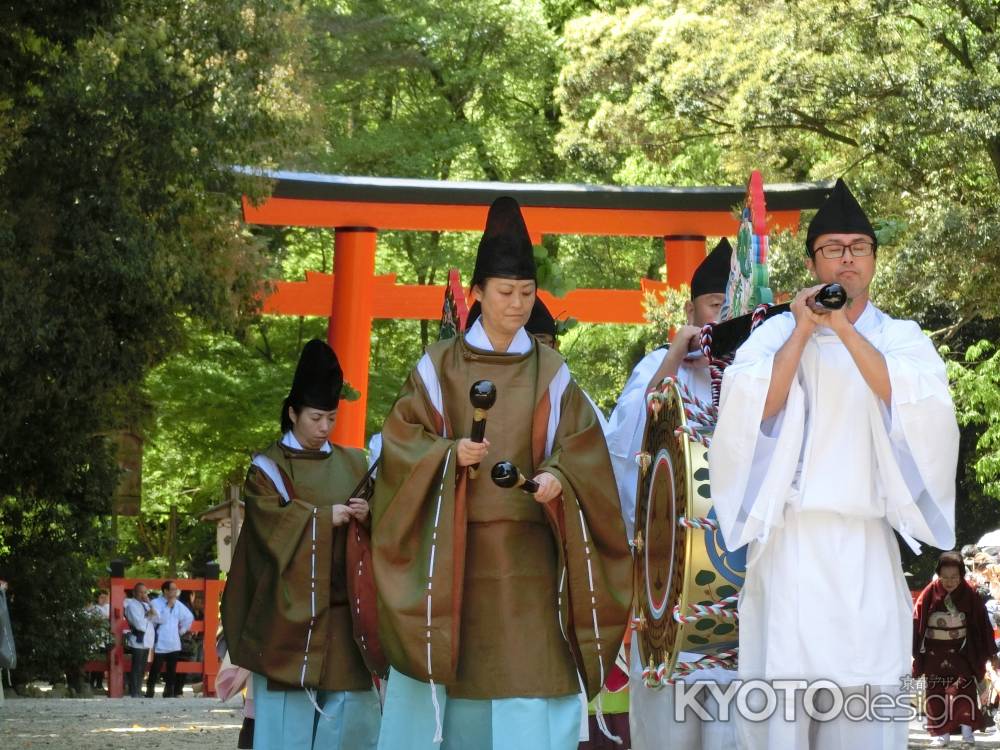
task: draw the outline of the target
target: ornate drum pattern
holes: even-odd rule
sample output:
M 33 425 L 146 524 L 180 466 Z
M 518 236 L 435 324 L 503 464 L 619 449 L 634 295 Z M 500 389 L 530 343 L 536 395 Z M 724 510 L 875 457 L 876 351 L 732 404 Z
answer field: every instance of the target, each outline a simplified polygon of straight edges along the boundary
M 640 656 L 644 664 L 644 681 L 649 687 L 671 684 L 674 677 L 708 666 L 735 666 L 738 639 L 736 601 L 745 576 L 745 547 L 732 552 L 725 547 L 712 507 L 707 452 L 717 412 L 713 406 L 700 403 L 669 377 L 647 395 L 647 420 L 642 452 L 636 457 L 640 467 L 636 500 L 635 576 L 636 604 L 635 628 Z M 707 655 L 694 663 L 678 660 L 681 651 Z

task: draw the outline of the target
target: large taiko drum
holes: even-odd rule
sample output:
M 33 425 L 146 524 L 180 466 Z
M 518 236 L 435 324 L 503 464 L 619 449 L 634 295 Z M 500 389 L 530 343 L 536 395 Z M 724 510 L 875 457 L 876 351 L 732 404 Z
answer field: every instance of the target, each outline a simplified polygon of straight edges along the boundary
M 683 651 L 708 656 L 697 663 L 734 667 L 738 641 L 736 600 L 745 576 L 745 548 L 730 552 L 723 542 L 712 506 L 707 451 L 715 421 L 715 408 L 698 402 L 671 378 L 667 378 L 647 395 L 647 418 L 642 451 L 636 458 L 640 466 L 636 499 L 635 538 L 636 609 L 634 627 L 647 686 L 670 684 L 675 676 L 694 670 L 699 665 L 678 658 Z

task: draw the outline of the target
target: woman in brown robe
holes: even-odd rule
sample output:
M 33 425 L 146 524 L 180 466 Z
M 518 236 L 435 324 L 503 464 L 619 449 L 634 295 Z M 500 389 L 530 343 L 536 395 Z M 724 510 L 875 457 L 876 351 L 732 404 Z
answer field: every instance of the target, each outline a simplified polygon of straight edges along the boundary
M 464 336 L 432 344 L 406 382 L 383 427 L 381 459 L 373 503 L 372 547 L 381 643 L 391 664 L 380 742 L 380 749 L 575 750 L 585 718 L 585 699 L 596 695 L 616 656 L 627 624 L 631 590 L 631 563 L 608 452 L 596 413 L 556 352 L 533 342 L 524 329 L 535 300 L 535 269 L 530 238 L 515 200 L 503 197 L 492 205 L 471 282 L 483 313 Z M 498 397 L 488 413 L 485 442 L 476 443 L 467 438 L 473 419 L 469 388 L 479 379 L 494 382 Z M 510 460 L 541 486 L 533 495 L 496 486 L 489 477 L 494 461 Z
M 352 522 L 368 524 L 368 502 L 351 494 L 367 473 L 364 452 L 328 443 L 344 380 L 335 354 L 325 342 L 313 339 L 303 348 L 290 392 L 281 409 L 282 437 L 253 457 L 244 488 L 246 519 L 238 540 L 222 604 L 222 619 L 232 663 L 251 671 L 255 716 L 253 747 L 259 750 L 373 750 L 379 734 L 380 708 L 372 677 L 354 637 L 347 573 L 348 531 Z
M 962 557 L 954 552 L 945 552 L 940 557 L 936 568 L 937 578 L 927 585 L 916 601 L 913 619 L 913 677 L 926 677 L 926 707 L 928 733 L 933 737 L 931 747 L 943 747 L 948 744 L 950 735 L 960 731 L 965 742 L 974 742 L 974 730 L 985 728 L 985 721 L 978 704 L 977 682 L 983 678 L 987 661 L 996 660 L 997 650 L 985 605 L 978 593 L 965 579 Z

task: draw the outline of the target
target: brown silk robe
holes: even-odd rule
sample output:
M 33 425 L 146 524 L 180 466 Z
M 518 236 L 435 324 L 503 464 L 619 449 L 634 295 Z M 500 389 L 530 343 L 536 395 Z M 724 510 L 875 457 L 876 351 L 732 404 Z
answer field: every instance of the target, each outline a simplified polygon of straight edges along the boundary
M 594 697 L 613 663 L 627 625 L 631 594 L 631 558 L 620 514 L 616 486 L 600 424 L 584 394 L 572 380 L 565 390 L 551 455 L 543 457 L 550 411 L 549 386 L 564 362 L 555 351 L 535 345 L 527 354 L 498 354 L 472 348 L 460 338 L 433 344 L 427 351 L 440 380 L 444 415 L 435 410 L 420 375 L 412 372 L 382 429 L 383 448 L 373 504 L 373 561 L 379 605 L 379 635 L 390 662 L 397 670 L 416 679 L 446 685 L 452 698 L 554 697 L 578 693 L 581 679 L 588 697 Z M 456 465 L 456 439 L 467 435 L 473 421 L 468 388 L 478 379 L 493 380 L 499 395 L 488 416 L 486 435 L 491 451 L 475 480 Z M 549 470 L 562 484 L 564 494 L 543 507 L 521 491 L 499 489 L 488 477 L 493 462 L 510 458 L 528 475 Z
M 354 640 L 345 577 L 345 551 L 348 526 L 332 527 L 330 506 L 345 502 L 367 470 L 364 452 L 334 445 L 330 453 L 295 450 L 275 442 L 262 453 L 282 468 L 296 491 L 291 503 L 282 508 L 280 495 L 265 472 L 251 465 L 245 485 L 246 517 L 237 544 L 222 603 L 222 620 L 232 663 L 268 677 L 270 687 L 300 687 L 305 669 L 305 687 L 334 691 L 371 689 L 372 680 Z M 310 637 L 313 518 L 316 532 L 316 619 Z M 307 638 L 309 642 L 308 660 L 304 659 Z

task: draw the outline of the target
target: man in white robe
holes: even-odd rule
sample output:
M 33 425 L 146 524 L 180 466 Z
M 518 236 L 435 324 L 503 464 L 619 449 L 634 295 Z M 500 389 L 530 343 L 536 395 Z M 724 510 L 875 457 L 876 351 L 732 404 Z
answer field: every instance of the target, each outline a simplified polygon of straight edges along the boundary
M 700 350 L 700 334 L 703 326 L 717 320 L 725 299 L 725 290 L 729 275 L 732 246 L 724 237 L 694 272 L 691 284 L 691 300 L 685 303 L 686 324 L 677 329 L 670 345 L 657 348 L 645 356 L 633 370 L 605 427 L 605 432 L 618 486 L 627 533 L 634 538 L 635 499 L 638 477 L 637 454 L 641 451 L 646 422 L 646 395 L 651 388 L 668 376 L 676 378 L 691 394 L 704 403 L 711 403 L 711 381 L 707 361 Z
M 894 320 L 870 304 L 867 291 L 875 270 L 877 243 L 872 226 L 842 180 L 808 227 L 806 264 L 821 284 L 836 282 L 844 286 L 850 300 L 844 309 L 820 315 L 808 303 L 820 286 L 799 291 L 788 312 L 768 320 L 745 342 L 724 374 L 719 418 L 709 455 L 714 505 L 729 548 L 749 543 L 747 577 L 739 602 L 741 679 L 833 681 L 846 693 L 887 693 L 907 705 L 899 684 L 910 671 L 911 603 L 893 529 L 916 551 L 920 540 L 946 550 L 954 545 L 954 508 L 958 431 L 944 366 L 933 345 L 914 322 Z M 854 720 L 842 713 L 825 722 L 810 718 L 802 708 L 805 692 L 797 692 L 795 718 L 785 720 L 782 699 L 770 720 L 738 720 L 741 746 L 753 750 L 765 748 L 888 750 L 907 747 L 907 721 Z M 875 713 L 883 718 L 904 713 L 883 708 Z M 857 717 L 861 704 L 855 700 L 850 712 Z
M 725 290 L 729 276 L 732 247 L 724 237 L 694 272 L 691 284 L 692 299 L 685 304 L 687 324 L 678 328 L 669 347 L 658 348 L 644 357 L 632 372 L 609 420 L 605 432 L 619 490 L 623 517 L 630 539 L 635 537 L 634 521 L 639 468 L 634 457 L 641 451 L 647 416 L 646 393 L 667 376 L 674 377 L 700 402 L 711 403 L 711 380 L 707 362 L 699 346 L 702 326 L 717 320 L 725 298 Z M 687 711 L 685 721 L 674 720 L 675 689 L 671 687 L 647 688 L 642 681 L 642 665 L 633 635 L 629 672 L 630 732 L 633 750 L 656 750 L 660 748 L 675 750 L 728 750 L 734 743 L 733 722 L 702 722 L 693 711 Z M 725 685 L 736 676 L 733 671 L 715 667 L 676 680 L 680 682 L 710 681 Z M 685 661 L 697 661 L 702 655 L 683 653 L 679 657 Z M 719 715 L 709 702 L 707 713 L 715 718 Z M 707 697 L 707 689 L 700 694 Z

